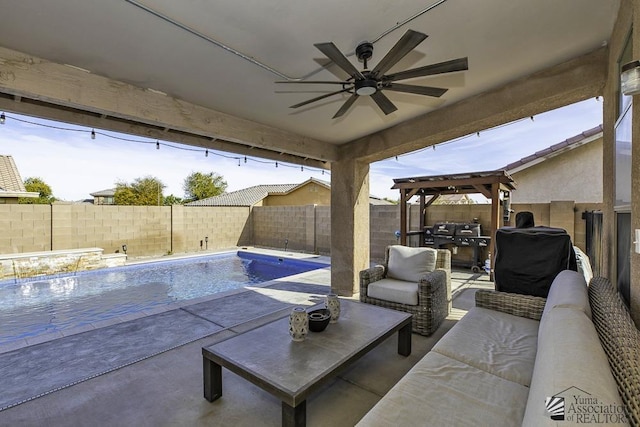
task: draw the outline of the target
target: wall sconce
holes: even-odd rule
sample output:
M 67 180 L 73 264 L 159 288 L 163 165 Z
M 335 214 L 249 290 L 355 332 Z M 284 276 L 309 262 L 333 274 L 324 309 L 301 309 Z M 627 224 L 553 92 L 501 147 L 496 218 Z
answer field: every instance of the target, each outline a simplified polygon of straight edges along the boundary
M 633 61 L 622 66 L 621 71 L 621 90 L 623 94 L 629 96 L 633 95 L 640 94 L 640 61 Z
M 127 246 L 128 245 L 124 244 L 122 245 L 122 249 L 125 255 L 126 255 L 127 251 Z

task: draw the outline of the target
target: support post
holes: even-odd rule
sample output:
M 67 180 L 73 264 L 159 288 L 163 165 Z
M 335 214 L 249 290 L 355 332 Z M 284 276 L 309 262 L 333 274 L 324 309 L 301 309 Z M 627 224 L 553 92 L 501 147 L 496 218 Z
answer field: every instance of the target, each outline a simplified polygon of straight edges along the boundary
M 401 234 L 400 243 L 402 245 L 407 245 L 407 199 L 406 195 L 408 191 L 404 189 L 400 189 L 400 230 Z
M 369 164 L 349 158 L 346 154 L 343 160 L 332 163 L 331 186 L 331 290 L 339 295 L 350 296 L 359 292 L 359 272 L 369 267 L 370 241 L 370 233 L 369 220 L 370 216 L 369 195 Z

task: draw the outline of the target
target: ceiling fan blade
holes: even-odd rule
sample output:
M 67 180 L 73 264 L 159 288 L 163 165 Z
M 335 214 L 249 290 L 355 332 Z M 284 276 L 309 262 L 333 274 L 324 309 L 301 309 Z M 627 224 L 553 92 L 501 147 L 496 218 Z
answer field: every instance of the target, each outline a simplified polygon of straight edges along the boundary
M 315 102 L 329 97 L 338 94 L 352 90 L 351 88 L 346 88 L 341 90 L 322 95 L 312 99 L 293 105 L 288 108 L 296 108 Z
M 468 70 L 468 58 L 466 57 L 425 66 L 383 76 L 383 81 L 394 81 L 426 76 L 445 73 Z
M 275 81 L 275 83 L 282 84 L 341 84 L 345 85 L 347 84 L 351 84 L 354 82 L 346 81 Z
M 338 118 L 345 114 L 347 110 L 348 110 L 358 97 L 357 93 L 353 93 L 345 102 L 336 113 L 332 118 L 334 118 L 332 119 Z
M 385 114 L 385 116 L 397 110 L 397 108 L 380 90 L 371 95 L 371 97 Z
M 372 71 L 373 76 L 378 76 L 382 75 L 405 56 L 425 39 L 429 36 L 413 30 L 408 30 L 385 56 L 376 66 Z
M 355 67 L 343 54 L 331 41 L 327 43 L 320 43 L 313 45 L 323 53 L 337 65 L 351 76 L 357 79 L 365 79 L 361 72 L 356 69 Z
M 392 91 L 409 93 L 429 96 L 436 97 L 440 97 L 449 90 L 445 88 L 441 88 L 425 86 L 410 85 L 395 83 L 390 83 L 387 85 L 383 86 L 383 89 Z

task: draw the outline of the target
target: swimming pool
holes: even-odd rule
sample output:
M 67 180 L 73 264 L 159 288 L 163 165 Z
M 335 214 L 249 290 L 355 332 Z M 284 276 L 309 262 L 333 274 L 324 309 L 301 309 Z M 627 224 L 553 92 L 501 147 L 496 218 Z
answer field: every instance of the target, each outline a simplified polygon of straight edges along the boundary
M 327 267 L 321 263 L 268 256 L 240 251 L 236 253 L 230 253 L 168 261 L 163 261 L 77 273 L 73 275 L 57 277 L 44 277 L 23 281 L 0 282 L 0 344 L 48 333 L 81 327 L 117 317 L 150 310 L 179 301 L 189 300 L 320 268 Z

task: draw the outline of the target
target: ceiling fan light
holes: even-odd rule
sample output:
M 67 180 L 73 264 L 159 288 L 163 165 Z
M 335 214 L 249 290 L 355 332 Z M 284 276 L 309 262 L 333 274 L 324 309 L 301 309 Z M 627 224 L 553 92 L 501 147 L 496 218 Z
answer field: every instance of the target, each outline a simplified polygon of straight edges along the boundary
M 377 81 L 370 79 L 358 81 L 355 82 L 355 91 L 357 95 L 364 96 L 369 96 L 374 94 L 377 90 Z

